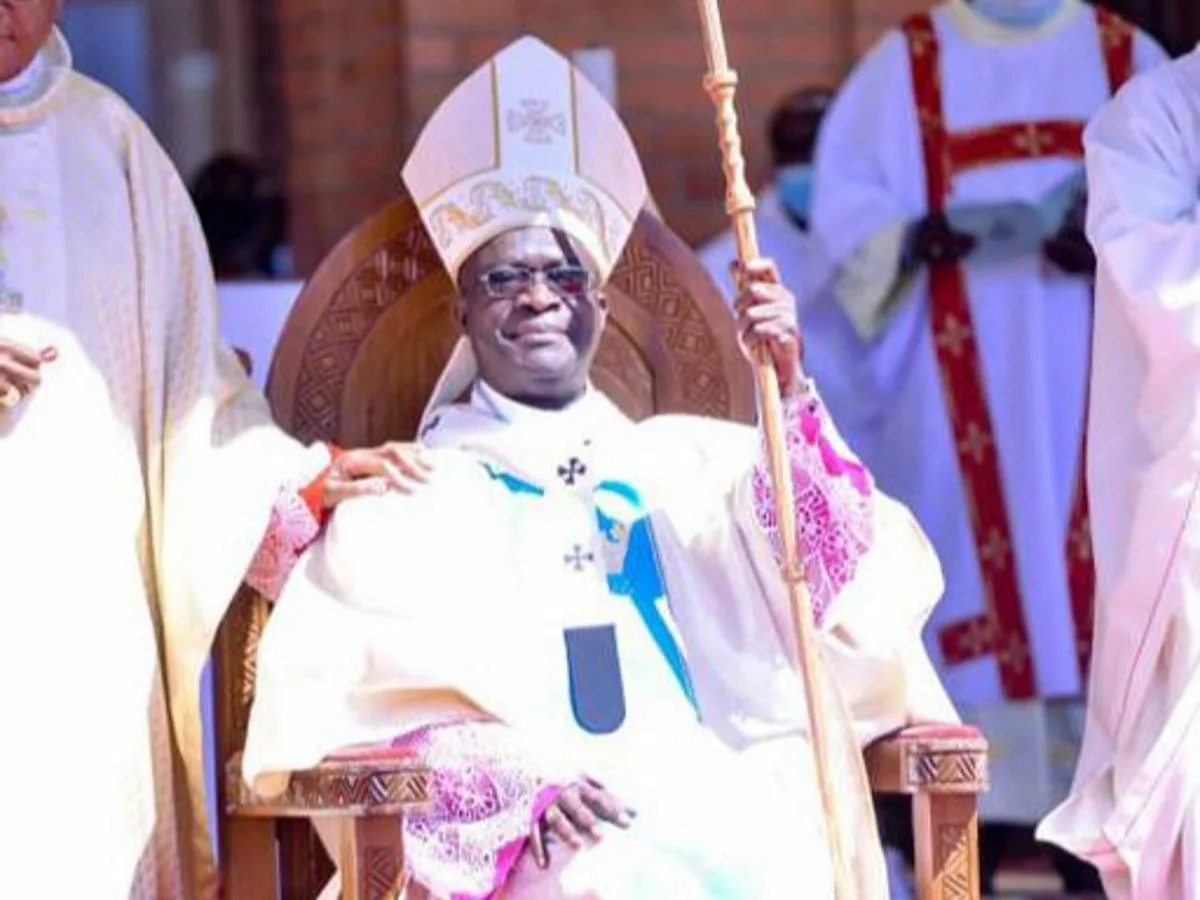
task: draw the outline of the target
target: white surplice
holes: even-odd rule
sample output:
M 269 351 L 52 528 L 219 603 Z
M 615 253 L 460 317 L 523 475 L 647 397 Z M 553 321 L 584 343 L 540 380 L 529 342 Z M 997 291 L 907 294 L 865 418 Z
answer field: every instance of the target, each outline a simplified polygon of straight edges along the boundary
M 871 339 L 854 382 L 866 433 L 862 453 L 881 486 L 912 508 L 942 559 L 948 588 L 927 629 L 927 645 L 948 690 L 965 719 L 980 723 L 993 743 L 992 788 L 981 804 L 985 818 L 1031 823 L 1046 813 L 1067 790 L 1081 723 L 1081 692 L 1064 549 L 1079 460 L 1085 408 L 1092 308 L 1090 281 L 1058 271 L 1038 253 L 1004 262 L 965 264 L 965 284 L 979 347 L 981 374 L 999 453 L 1038 696 L 1065 699 L 1048 708 L 1039 702 L 1006 703 L 994 655 L 946 665 L 936 638 L 942 627 L 978 616 L 986 609 L 976 548 L 930 328 L 928 279 L 922 270 Z M 893 30 L 870 51 L 846 82 L 826 118 L 818 146 L 813 223 L 825 257 L 841 268 L 835 288 L 847 309 L 860 309 L 895 281 L 903 227 L 927 214 L 925 168 L 907 45 L 903 34 Z M 931 12 L 941 49 L 941 91 L 947 132 L 960 133 L 996 124 L 1089 119 L 1110 95 L 1094 10 L 1077 0 L 1064 0 L 1061 10 L 1035 33 L 1006 29 L 985 20 L 963 0 L 952 0 Z M 1037 199 L 1080 166 L 1078 161 L 1057 157 L 1021 160 L 954 175 L 950 204 Z M 1164 58 L 1160 48 L 1139 32 L 1133 46 L 1134 70 L 1144 70 Z
M 1112 900 L 1190 900 L 1200 895 L 1200 580 L 1200 239 L 1200 54 L 1199 50 L 1130 84 L 1092 123 L 1085 137 L 1090 202 L 1088 231 L 1099 256 L 1088 471 L 1098 572 L 1096 640 L 1085 743 L 1070 799 L 1042 823 L 1041 836 L 1093 861 L 1101 870 Z
M 72 72 L 66 44 L 56 33 L 24 80 L 0 95 L 0 336 L 37 348 L 56 346 L 59 358 L 43 367 L 41 387 L 15 409 L 0 413 L 0 583 L 5 618 L 0 630 L 0 717 L 5 733 L 0 760 L 11 778 L 4 794 L 13 823 L 4 839 L 5 897 L 46 897 L 51 886 L 103 900 L 158 900 L 216 895 L 203 817 L 199 678 L 213 632 L 264 533 L 272 505 L 284 481 L 320 465 L 272 425 L 268 409 L 217 337 L 217 305 L 206 249 L 185 189 L 147 128 L 112 92 Z
M 785 592 L 768 539 L 755 518 L 750 487 L 760 439 L 752 428 L 690 417 L 657 417 L 635 425 L 594 390 L 566 411 L 547 413 L 521 407 L 480 385 L 469 404 L 441 409 L 426 436 L 435 473 L 413 496 L 355 500 L 338 509 L 325 536 L 301 561 L 265 631 L 259 654 L 258 685 L 245 756 L 245 775 L 265 791 L 279 787 L 277 774 L 309 766 L 340 747 L 377 741 L 482 709 L 511 725 L 544 760 L 545 776 L 562 782 L 587 771 L 642 813 L 632 830 L 583 855 L 549 895 L 628 898 L 652 895 L 694 898 L 785 896 L 801 876 L 812 897 L 831 896 L 830 872 Z M 870 505 L 875 540 L 826 617 L 820 640 L 831 676 L 851 712 L 829 702 L 840 757 L 853 761 L 860 745 L 916 717 L 946 721 L 955 717 L 924 654 L 919 631 L 942 586 L 937 561 L 905 509 L 876 493 Z M 626 707 L 625 720 L 615 732 L 591 735 L 575 721 L 563 629 L 597 625 L 615 628 Z M 867 787 L 856 764 L 842 763 L 835 771 L 861 898 L 887 894 Z M 633 887 L 641 879 L 668 892 L 646 894 Z
M 829 267 L 818 255 L 822 249 L 809 230 L 799 228 L 783 207 L 774 186 L 769 186 L 758 196 L 755 218 L 760 255 L 776 262 L 782 283 L 794 293 L 803 337 L 805 370 L 821 387 L 822 396 L 848 445 L 858 456 L 873 456 L 865 446 L 869 433 L 868 405 L 857 402 L 860 392 L 854 381 L 864 373 L 858 359 L 866 352 L 866 344 L 854 330 L 850 320 L 829 289 L 828 280 Z M 710 275 L 731 303 L 736 294 L 729 267 L 737 257 L 735 238 L 731 230 L 719 235 L 701 249 L 698 254 Z

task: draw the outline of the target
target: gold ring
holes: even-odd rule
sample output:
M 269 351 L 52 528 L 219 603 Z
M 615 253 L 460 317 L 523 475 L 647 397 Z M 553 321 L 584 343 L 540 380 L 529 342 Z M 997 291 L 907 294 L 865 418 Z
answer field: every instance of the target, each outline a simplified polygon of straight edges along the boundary
M 22 399 L 22 392 L 14 385 L 9 385 L 6 391 L 0 394 L 0 409 L 11 409 L 17 405 Z

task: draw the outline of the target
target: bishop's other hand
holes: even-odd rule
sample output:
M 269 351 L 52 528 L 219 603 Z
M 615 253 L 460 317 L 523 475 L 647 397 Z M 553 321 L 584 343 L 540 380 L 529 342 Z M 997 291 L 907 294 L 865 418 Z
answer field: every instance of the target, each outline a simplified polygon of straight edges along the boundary
M 625 829 L 630 827 L 634 813 L 597 781 L 587 778 L 564 789 L 533 826 L 529 836 L 529 848 L 538 867 L 542 869 L 549 868 L 553 844 L 560 841 L 573 851 L 582 850 L 587 842 L 598 842 L 601 838 L 600 824 L 606 823 Z
M 799 387 L 802 379 L 801 366 L 802 341 L 798 322 L 796 297 L 781 283 L 777 267 L 773 261 L 763 258 L 743 264 L 735 262 L 732 267 L 733 280 L 739 287 L 739 294 L 734 303 L 740 345 L 750 361 L 755 363 L 763 353 L 774 367 L 782 395 L 788 395 Z
M 432 467 L 423 456 L 421 446 L 414 443 L 389 442 L 376 447 L 351 450 L 341 453 L 333 463 L 325 479 L 322 502 L 327 510 L 352 497 L 384 494 L 390 490 L 409 495 L 428 480 Z

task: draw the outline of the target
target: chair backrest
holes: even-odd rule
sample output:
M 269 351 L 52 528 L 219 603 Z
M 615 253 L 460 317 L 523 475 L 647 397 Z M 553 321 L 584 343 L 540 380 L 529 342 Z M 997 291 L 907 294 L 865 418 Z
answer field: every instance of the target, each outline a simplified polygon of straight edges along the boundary
M 362 224 L 331 252 L 300 295 L 285 326 L 274 357 L 267 390 L 277 421 L 303 441 L 332 440 L 343 446 L 373 445 L 388 439 L 410 439 L 457 335 L 449 310 L 455 293 L 411 201 L 401 198 Z M 751 374 L 741 357 L 725 300 L 694 254 L 655 216 L 643 213 L 607 288 L 612 314 L 592 373 L 595 383 L 631 417 L 642 418 L 656 412 L 687 412 L 749 422 L 755 413 Z

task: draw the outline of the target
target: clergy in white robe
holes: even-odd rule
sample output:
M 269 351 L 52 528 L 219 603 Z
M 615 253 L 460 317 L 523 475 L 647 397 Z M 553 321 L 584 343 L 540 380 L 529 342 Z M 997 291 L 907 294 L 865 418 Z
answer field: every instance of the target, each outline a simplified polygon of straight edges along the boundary
M 869 348 L 855 381 L 870 437 L 862 446 L 865 460 L 883 487 L 911 507 L 940 554 L 948 586 L 927 633 L 928 650 L 963 717 L 981 725 L 993 747 L 990 791 L 980 806 L 984 820 L 1027 828 L 1061 799 L 1067 789 L 1082 726 L 1082 699 L 1091 645 L 1093 578 L 1082 462 L 1092 310 L 1090 255 L 1082 230 L 1082 131 L 1085 123 L 1130 74 L 1159 62 L 1164 55 L 1152 40 L 1103 9 L 1075 0 L 951 0 L 887 33 L 851 74 L 826 118 L 818 148 L 813 220 L 815 233 L 838 270 L 834 290 Z
M 68 46 L 52 26 L 58 4 L 48 0 L 0 5 L 0 65 L 11 65 L 10 51 L 36 39 L 14 77 L 0 69 L 0 392 L 0 582 L 5 620 L 0 629 L 0 718 L 6 735 L 0 754 L 12 827 L 5 832 L 3 897 L 79 894 L 104 900 L 214 897 L 216 888 L 205 831 L 199 679 L 211 639 L 224 610 L 252 562 L 251 579 L 269 592 L 294 551 L 296 529 L 315 535 L 326 496 L 324 480 L 311 482 L 312 504 L 296 490 L 328 467 L 327 448 L 304 448 L 284 436 L 218 336 L 218 316 L 207 253 L 185 190 L 149 130 L 116 95 L 72 71 Z M 33 349 L 42 360 L 35 388 L 24 371 L 4 365 L 14 348 Z
M 468 339 L 458 344 L 420 430 L 434 472 L 413 496 L 345 503 L 290 578 L 263 635 L 243 775 L 262 793 L 280 790 L 290 773 L 351 747 L 393 744 L 417 752 L 434 767 L 433 807 L 404 818 L 406 859 L 412 879 L 438 898 L 745 898 L 833 896 L 833 879 L 786 596 L 778 565 L 772 496 L 757 429 L 706 419 L 666 415 L 635 424 L 586 381 L 603 322 L 602 290 L 647 196 L 633 142 L 604 98 L 561 56 L 534 38 L 522 38 L 465 80 L 433 115 L 404 169 L 405 182 L 462 297 L 455 309 Z M 778 356 L 804 566 L 820 631 L 834 780 L 857 898 L 875 900 L 887 890 L 861 757 L 861 746 L 915 718 L 954 721 L 920 642 L 920 630 L 942 587 L 936 558 L 909 513 L 883 495 L 841 442 L 812 386 L 798 375 L 794 299 L 784 288 L 751 280 L 738 305 L 745 340 Z M 539 866 L 541 829 L 562 827 L 563 799 L 596 793 L 619 805 L 585 847 L 553 842 Z
M 1196 502 L 1200 481 L 1200 159 L 1200 55 L 1199 51 L 1132 82 L 1091 124 L 1084 138 L 1090 201 L 1087 229 L 1099 257 L 1088 456 L 1098 583 L 1095 650 L 1084 745 L 1070 798 L 1042 823 L 1040 835 L 1093 862 L 1100 869 L 1111 900 L 1189 900 L 1200 895 L 1200 517 Z
M 819 128 L 834 95 L 824 88 L 805 88 L 789 94 L 777 106 L 768 123 L 767 136 L 772 155 L 773 177 L 756 199 L 755 226 L 761 254 L 776 261 L 781 281 L 795 290 L 804 337 L 804 369 L 821 385 L 822 396 L 851 449 L 861 456 L 866 436 L 856 428 L 863 405 L 857 403 L 853 378 L 861 372 L 855 361 L 865 350 L 865 343 L 853 328 L 846 313 L 828 289 L 829 266 L 820 255 L 820 244 L 814 239 L 810 227 L 814 171 L 813 160 Z M 707 271 L 731 303 L 737 294 L 730 267 L 737 257 L 734 233 L 730 228 L 707 243 L 699 252 Z

